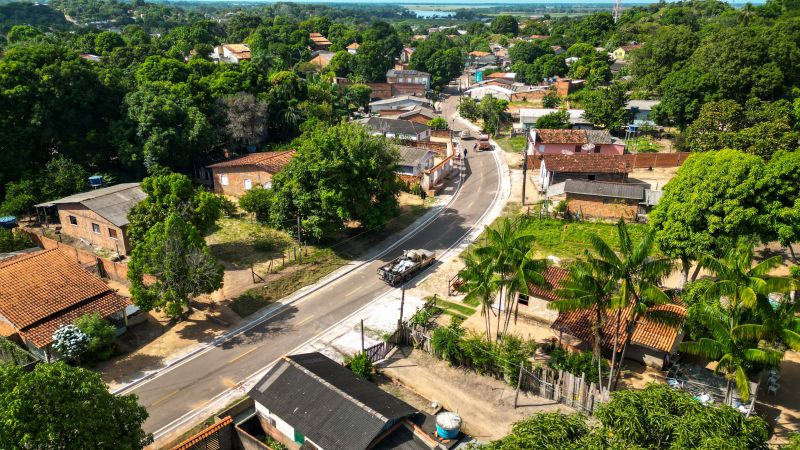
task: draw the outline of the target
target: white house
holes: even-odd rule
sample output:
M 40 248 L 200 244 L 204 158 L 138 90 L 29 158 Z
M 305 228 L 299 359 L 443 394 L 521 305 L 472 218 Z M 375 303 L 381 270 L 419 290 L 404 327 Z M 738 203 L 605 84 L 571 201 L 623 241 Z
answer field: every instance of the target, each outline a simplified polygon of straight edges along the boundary
M 523 128 L 534 128 L 538 119 L 548 114 L 559 112 L 559 109 L 549 108 L 523 108 L 519 110 L 520 120 L 520 126 Z M 585 111 L 581 109 L 569 109 L 565 111 L 568 113 L 568 121 L 572 129 L 584 129 L 589 130 L 593 129 L 592 123 L 583 117 Z
M 251 52 L 249 46 L 246 44 L 223 44 L 215 47 L 211 56 L 212 60 L 216 62 L 225 62 L 237 64 L 242 61 L 251 59 Z

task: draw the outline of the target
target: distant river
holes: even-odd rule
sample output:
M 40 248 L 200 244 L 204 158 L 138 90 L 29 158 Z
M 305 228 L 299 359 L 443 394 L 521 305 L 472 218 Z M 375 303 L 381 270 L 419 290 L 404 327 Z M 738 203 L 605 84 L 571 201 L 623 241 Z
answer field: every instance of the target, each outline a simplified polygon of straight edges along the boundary
M 447 18 L 455 16 L 456 12 L 454 11 L 447 11 L 425 10 L 413 10 L 413 9 L 409 12 L 416 14 L 420 18 L 424 19 L 443 18 Z

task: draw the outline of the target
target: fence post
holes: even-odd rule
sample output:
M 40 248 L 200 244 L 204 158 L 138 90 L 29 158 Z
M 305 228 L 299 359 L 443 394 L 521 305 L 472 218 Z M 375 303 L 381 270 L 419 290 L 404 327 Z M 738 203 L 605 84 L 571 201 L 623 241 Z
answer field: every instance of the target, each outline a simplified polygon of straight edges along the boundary
M 524 369 L 522 364 L 520 364 L 520 367 L 518 381 L 515 394 L 514 402 L 514 406 L 515 410 L 517 408 L 519 392 L 520 390 L 522 380 L 523 372 Z
M 364 321 L 365 320 L 361 319 L 361 348 L 363 353 L 365 351 L 364 338 Z

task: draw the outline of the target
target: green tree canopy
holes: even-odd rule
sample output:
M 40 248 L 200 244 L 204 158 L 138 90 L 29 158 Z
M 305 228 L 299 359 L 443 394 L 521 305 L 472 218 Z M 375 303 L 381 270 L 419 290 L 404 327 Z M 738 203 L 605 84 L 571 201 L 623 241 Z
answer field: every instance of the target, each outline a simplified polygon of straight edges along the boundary
M 34 448 L 63 449 L 83 448 L 88 449 L 122 449 L 129 450 L 140 449 L 152 442 L 152 437 L 142 430 L 142 426 L 148 415 L 144 407 L 138 405 L 135 395 L 116 396 L 110 393 L 98 374 L 60 362 L 52 364 L 38 364 L 33 371 L 26 371 L 13 365 L 0 364 L 0 422 L 4 423 L 0 437 L 0 448 L 19 450 Z
M 494 18 L 490 26 L 492 33 L 516 36 L 519 32 L 519 24 L 517 18 L 512 15 L 507 15 L 501 14 Z
M 304 136 L 292 161 L 273 178 L 273 199 L 270 214 L 272 223 L 276 226 L 292 230 L 299 215 L 303 229 L 317 240 L 343 230 L 348 221 L 359 221 L 364 228 L 371 229 L 381 226 L 396 214 L 399 186 L 394 172 L 398 159 L 396 148 L 383 137 L 370 135 L 363 127 L 353 124 L 341 124 L 328 128 L 317 127 Z
M 665 185 L 663 197 L 649 217 L 656 232 L 656 243 L 661 250 L 671 257 L 682 259 L 683 283 L 688 275 L 690 262 L 703 254 L 718 254 L 734 243 L 738 236 L 757 233 L 762 219 L 758 203 L 757 190 L 763 176 L 765 165 L 761 158 L 733 150 L 700 153 L 690 156 L 677 172 L 676 176 Z
M 607 88 L 603 88 L 591 91 L 583 97 L 584 110 L 584 117 L 596 125 L 606 128 L 611 132 L 615 132 L 622 128 L 628 121 L 628 113 L 626 109 L 628 98 L 625 87 L 619 83 L 615 83 Z
M 172 212 L 165 221 L 155 224 L 145 235 L 143 240 L 133 250 L 128 268 L 128 278 L 131 283 L 131 292 L 133 303 L 145 311 L 163 309 L 171 317 L 179 317 L 185 308 L 191 309 L 191 297 L 203 294 L 209 294 L 222 286 L 223 278 L 223 269 L 212 256 L 203 239 L 194 227 L 182 219 L 178 213 Z M 145 276 L 152 276 L 152 282 L 145 282 Z
M 144 237 L 147 232 L 157 224 L 162 223 L 173 213 L 177 213 L 199 231 L 204 232 L 210 228 L 221 216 L 222 203 L 219 196 L 195 187 L 189 178 L 181 174 L 170 173 L 170 174 L 151 176 L 142 180 L 141 188 L 148 196 L 128 212 L 129 223 L 126 233 L 131 244 L 134 248 Z

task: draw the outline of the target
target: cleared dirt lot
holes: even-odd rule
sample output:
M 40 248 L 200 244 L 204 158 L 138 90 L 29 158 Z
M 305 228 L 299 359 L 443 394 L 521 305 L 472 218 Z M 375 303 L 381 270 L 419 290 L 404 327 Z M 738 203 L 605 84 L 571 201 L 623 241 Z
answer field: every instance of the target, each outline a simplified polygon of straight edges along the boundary
M 444 362 L 436 359 L 424 352 L 405 347 L 400 349 L 390 358 L 380 365 L 380 371 L 389 378 L 431 402 L 436 402 L 448 410 L 456 412 L 462 416 L 465 433 L 481 441 L 488 441 L 498 439 L 510 433 L 512 424 L 537 412 L 561 410 L 567 412 L 571 410 L 548 400 L 520 392 L 517 409 L 513 407 L 515 390 L 504 382 L 463 369 L 450 367 Z

